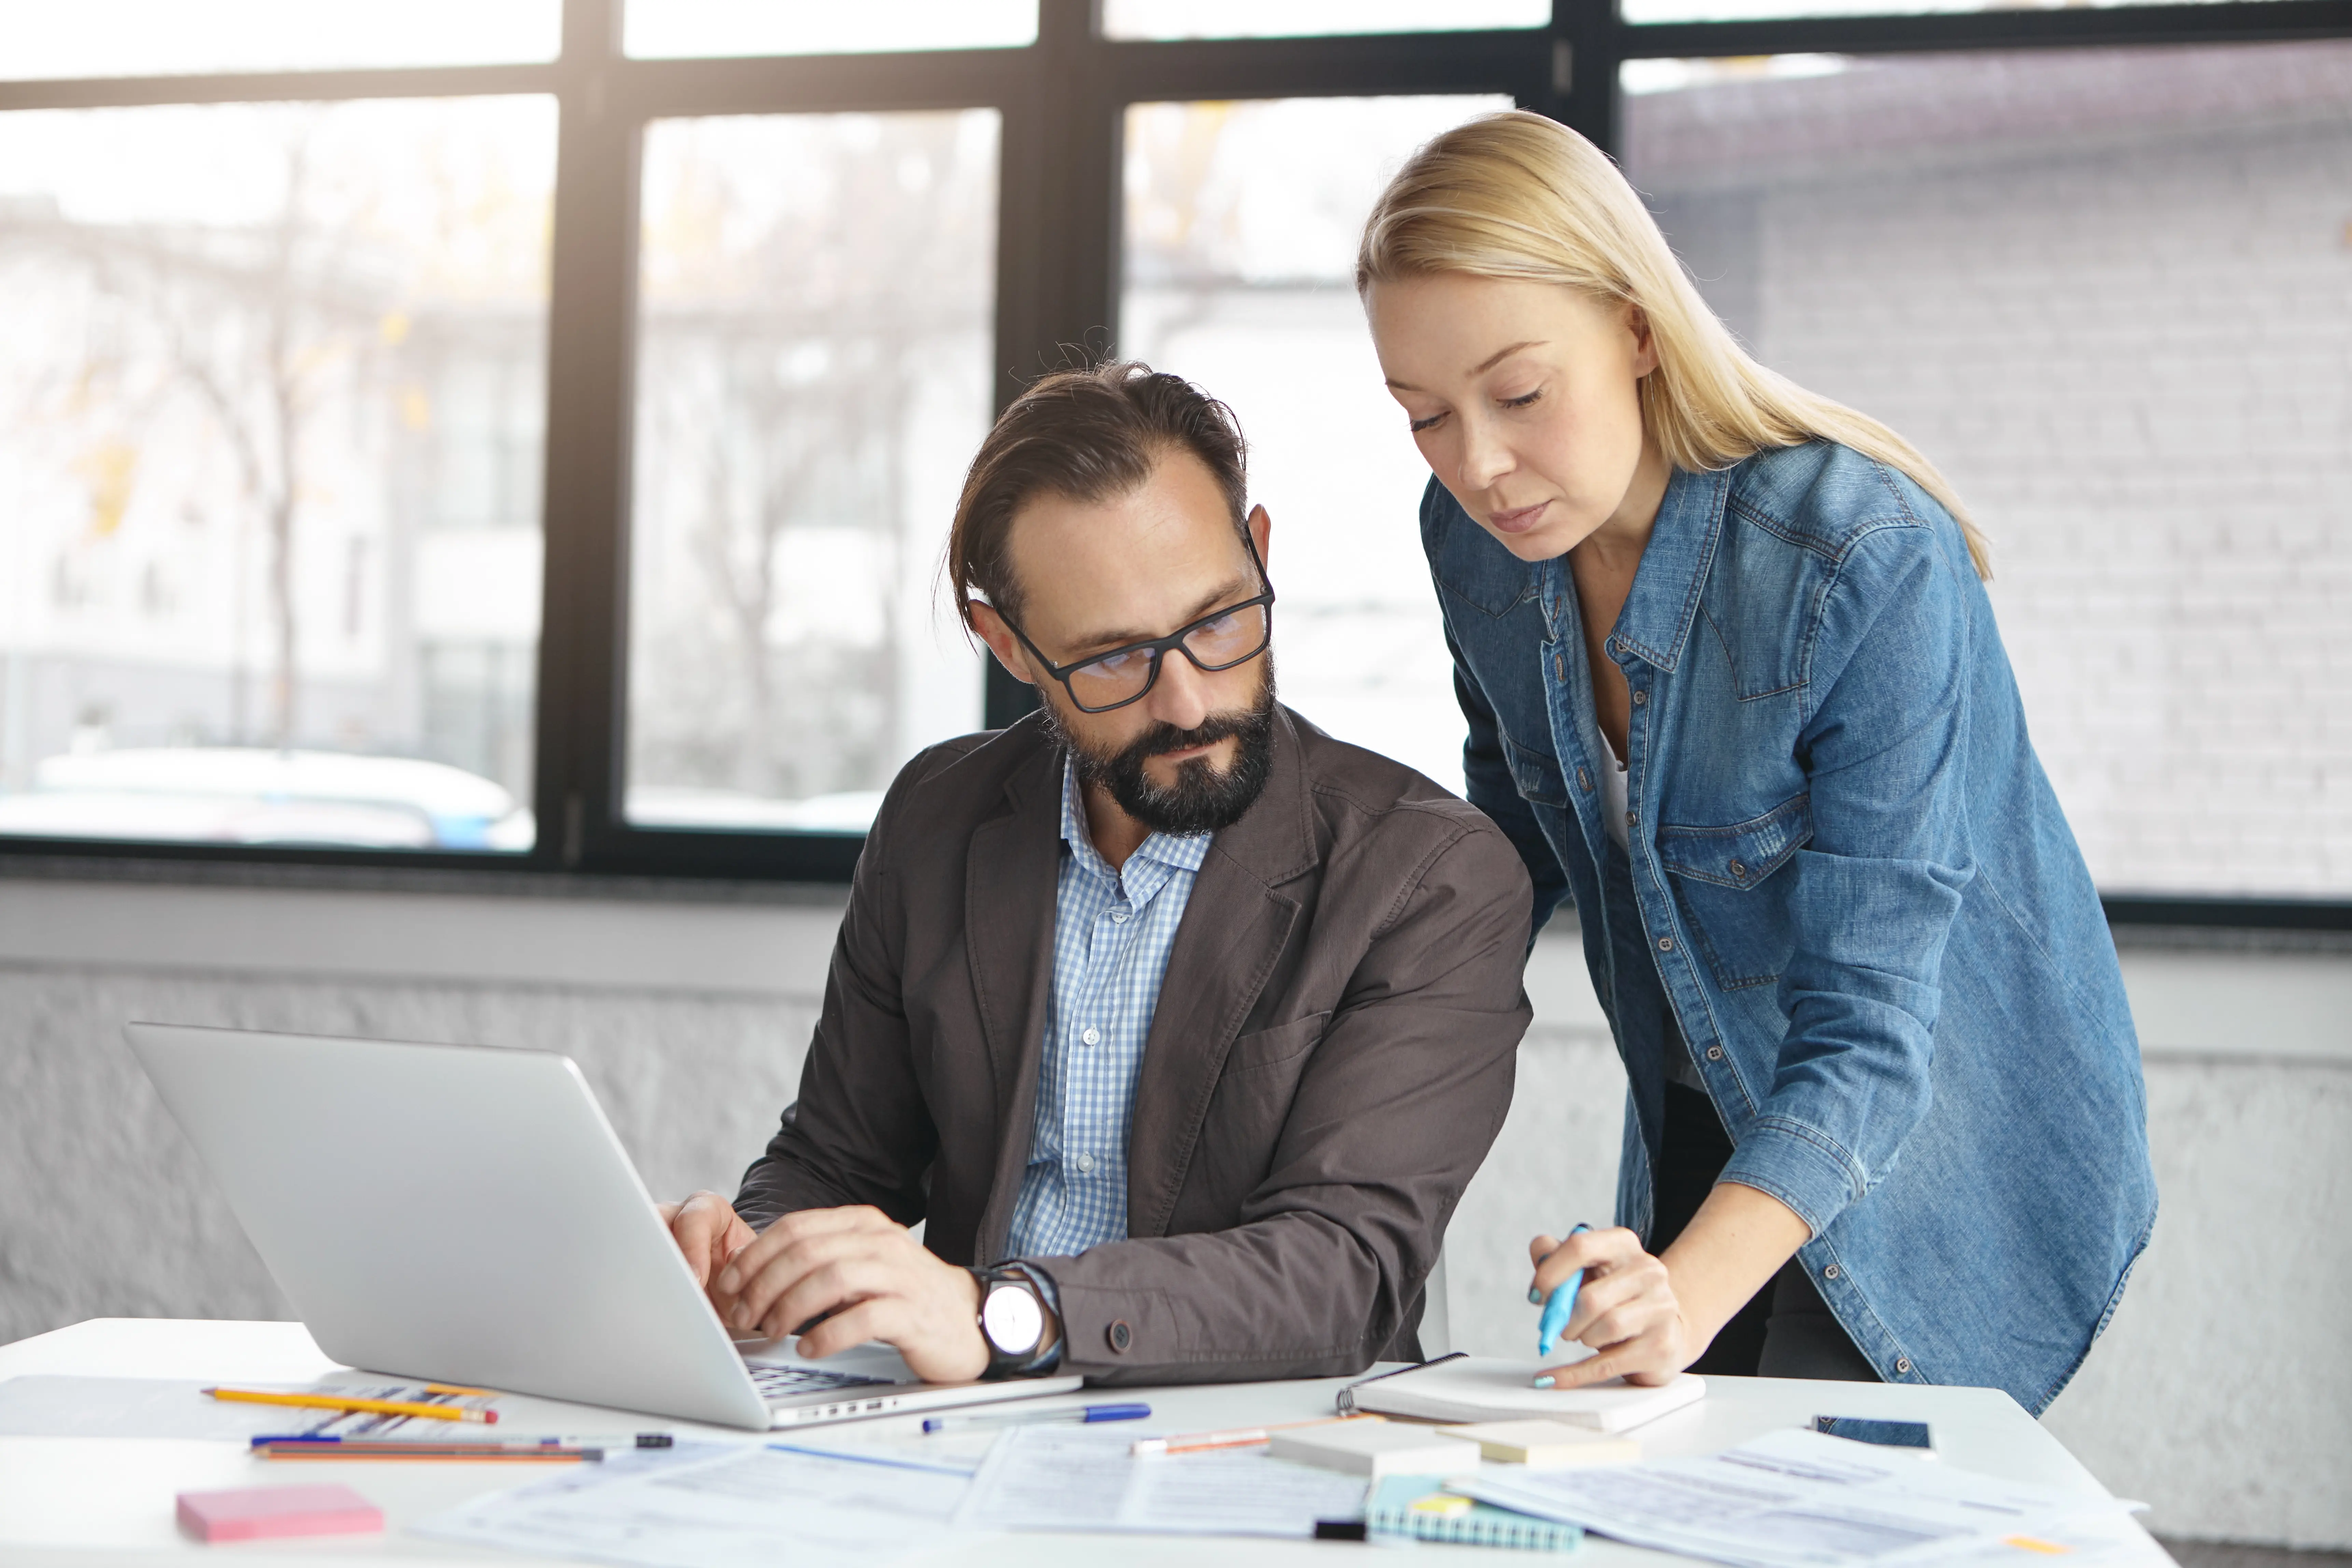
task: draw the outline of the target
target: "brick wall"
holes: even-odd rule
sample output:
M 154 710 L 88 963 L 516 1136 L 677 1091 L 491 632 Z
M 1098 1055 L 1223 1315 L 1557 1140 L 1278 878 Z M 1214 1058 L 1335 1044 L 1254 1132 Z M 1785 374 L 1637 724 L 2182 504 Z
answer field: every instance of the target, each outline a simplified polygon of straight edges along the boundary
M 1627 166 L 1710 296 L 1767 364 L 1890 422 L 1943 467 L 1994 539 L 1994 599 L 2042 757 L 2104 889 L 2352 895 L 2352 45 L 1958 57 L 1868 64 L 1822 77 L 1721 81 L 1627 100 Z

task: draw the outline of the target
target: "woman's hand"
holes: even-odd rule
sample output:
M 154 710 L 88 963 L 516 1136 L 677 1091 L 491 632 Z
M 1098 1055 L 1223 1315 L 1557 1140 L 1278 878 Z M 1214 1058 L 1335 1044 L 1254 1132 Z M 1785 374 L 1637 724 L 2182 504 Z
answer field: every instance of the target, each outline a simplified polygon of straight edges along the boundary
M 1585 1273 L 1565 1335 L 1595 1350 L 1590 1359 L 1546 1370 L 1556 1389 L 1575 1388 L 1621 1376 L 1636 1384 L 1660 1384 L 1683 1370 L 1704 1350 L 1706 1341 L 1691 1332 L 1664 1262 L 1644 1251 L 1636 1234 L 1626 1227 L 1575 1233 L 1563 1242 L 1547 1235 L 1534 1238 L 1529 1249 L 1536 1269 L 1530 1299 L 1542 1301 L 1580 1268 Z

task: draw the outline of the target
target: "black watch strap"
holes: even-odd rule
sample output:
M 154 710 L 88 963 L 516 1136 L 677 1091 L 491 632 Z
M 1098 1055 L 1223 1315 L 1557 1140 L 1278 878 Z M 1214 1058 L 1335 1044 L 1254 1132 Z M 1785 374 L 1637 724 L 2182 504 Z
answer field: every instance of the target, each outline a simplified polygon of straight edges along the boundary
M 1059 1335 L 1049 1335 L 1046 1331 L 1055 1327 L 1055 1311 L 1048 1292 L 1025 1270 L 1014 1265 L 988 1268 L 973 1267 L 967 1268 L 980 1283 L 982 1338 L 990 1352 L 990 1363 L 983 1377 L 992 1380 L 1032 1375 L 1051 1370 L 1061 1360 Z M 1027 1292 L 1037 1303 L 1041 1324 L 1038 1346 L 1026 1352 L 1009 1354 L 1000 1350 L 987 1333 L 984 1313 L 991 1290 L 1000 1287 L 1012 1287 Z

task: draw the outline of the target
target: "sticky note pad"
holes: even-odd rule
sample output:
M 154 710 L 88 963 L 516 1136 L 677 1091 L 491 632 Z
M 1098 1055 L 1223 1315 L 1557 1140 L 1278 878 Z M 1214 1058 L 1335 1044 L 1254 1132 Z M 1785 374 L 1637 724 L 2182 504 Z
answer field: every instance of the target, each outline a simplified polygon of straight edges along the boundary
M 176 1508 L 180 1522 L 208 1542 L 308 1535 L 378 1532 L 384 1527 L 381 1510 L 348 1487 L 341 1485 L 306 1485 L 179 1493 Z
M 1268 1451 L 1273 1458 L 1342 1472 L 1376 1478 L 1402 1474 L 1441 1474 L 1475 1468 L 1479 1455 L 1475 1445 L 1433 1434 L 1429 1428 L 1385 1422 L 1347 1421 L 1271 1433 Z
M 1475 1443 L 1485 1459 L 1526 1465 L 1531 1468 L 1549 1468 L 1634 1462 L 1642 1457 L 1638 1439 L 1600 1436 L 1590 1429 L 1548 1420 L 1520 1420 L 1437 1427 L 1442 1436 Z

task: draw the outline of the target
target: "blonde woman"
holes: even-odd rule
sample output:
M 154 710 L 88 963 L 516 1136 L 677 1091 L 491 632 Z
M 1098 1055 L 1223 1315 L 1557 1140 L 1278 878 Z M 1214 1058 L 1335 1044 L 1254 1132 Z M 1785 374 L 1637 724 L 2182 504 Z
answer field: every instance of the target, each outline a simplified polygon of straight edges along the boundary
M 1998 1385 L 2037 1412 L 2065 1384 L 2112 1311 L 2156 1212 L 2135 1033 L 2097 895 L 2035 754 L 1981 579 L 1986 547 L 1948 483 L 1895 432 L 1759 367 L 1706 309 L 1633 188 L 1591 144 L 1548 119 L 1513 112 L 1459 126 L 1421 151 L 1382 195 L 1365 228 L 1358 279 L 1383 373 L 1433 472 L 1420 514 L 1466 714 L 1468 794 L 1513 837 L 1535 880 L 1538 924 L 1568 897 L 1630 1080 L 1615 1228 L 1534 1240 L 1534 1297 L 1586 1270 L 1568 1334 L 1599 1353 L 1556 1374 L 1561 1384 L 1696 1371 Z

